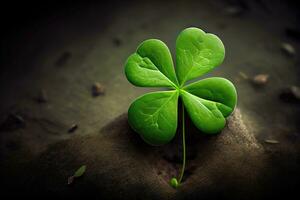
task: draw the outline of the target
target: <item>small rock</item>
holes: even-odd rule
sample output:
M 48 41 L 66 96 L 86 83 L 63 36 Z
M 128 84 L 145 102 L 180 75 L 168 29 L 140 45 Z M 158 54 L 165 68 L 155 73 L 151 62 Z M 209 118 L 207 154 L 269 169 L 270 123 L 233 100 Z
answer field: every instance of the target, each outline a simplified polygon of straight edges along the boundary
M 114 45 L 118 47 L 121 46 L 122 42 L 120 38 L 113 38 L 113 40 L 112 40 Z
M 271 139 L 267 139 L 266 138 L 265 143 L 272 144 L 278 144 L 279 142 L 279 141 Z
M 289 56 L 294 56 L 296 52 L 295 49 L 291 44 L 287 43 L 282 43 L 281 48 L 283 52 Z
M 291 91 L 298 100 L 300 100 L 300 88 L 296 86 L 292 86 L 291 89 Z
M 266 84 L 268 80 L 269 76 L 268 74 L 259 74 L 255 76 L 254 77 L 252 80 L 252 82 L 256 85 L 257 85 L 261 86 Z
M 13 114 L 11 115 L 12 117 L 16 122 L 16 123 L 21 124 L 25 124 L 25 121 L 23 117 L 17 114 Z
M 93 84 L 92 89 L 92 95 L 95 97 L 101 95 L 103 95 L 105 93 L 105 89 L 103 85 L 97 82 Z
M 74 178 L 76 177 L 73 176 L 72 176 L 68 177 L 68 179 L 67 184 L 70 185 L 74 182 Z
M 243 79 L 247 80 L 249 77 L 248 77 L 246 73 L 245 75 L 245 73 L 240 71 L 239 74 Z
M 55 64 L 60 67 L 64 65 L 69 61 L 72 56 L 73 55 L 69 52 L 67 51 L 63 53 L 58 59 Z
M 68 132 L 71 133 L 75 132 L 77 130 L 78 126 L 77 124 L 73 124 L 69 129 Z
M 282 100 L 289 103 L 299 103 L 300 101 L 300 88 L 296 86 L 291 86 L 287 88 L 282 91 L 279 96 L 281 100 Z
M 24 128 L 26 124 L 24 119 L 21 115 L 15 114 L 11 114 L 9 115 L 8 115 L 4 122 L 0 125 L 0 130 L 5 131 L 12 131 L 20 128 Z
M 241 7 L 239 6 L 229 6 L 225 8 L 225 13 L 230 16 L 239 16 L 243 14 L 245 10 Z
M 44 103 L 48 102 L 48 96 L 46 90 L 42 89 L 39 91 L 39 93 L 36 99 L 38 103 Z

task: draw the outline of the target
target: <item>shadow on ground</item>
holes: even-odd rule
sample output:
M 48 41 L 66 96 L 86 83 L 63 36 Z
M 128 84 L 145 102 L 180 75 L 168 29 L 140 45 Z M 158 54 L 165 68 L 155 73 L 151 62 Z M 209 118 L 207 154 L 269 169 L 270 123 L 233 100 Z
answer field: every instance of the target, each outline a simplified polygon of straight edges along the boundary
M 251 199 L 261 197 L 262 184 L 261 179 L 266 169 L 266 156 L 262 147 L 255 139 L 253 135 L 245 126 L 239 108 L 234 113 L 229 119 L 226 127 L 221 134 L 214 136 L 204 136 L 188 120 L 187 127 L 187 166 L 185 178 L 180 188 L 175 190 L 168 183 L 170 178 L 177 175 L 181 164 L 181 138 L 179 132 L 173 142 L 161 147 L 153 147 L 148 145 L 129 127 L 126 114 L 122 115 L 102 129 L 100 134 L 96 134 L 92 136 L 80 136 L 52 145 L 33 161 L 25 164 L 25 168 L 18 181 L 20 187 L 17 191 L 23 191 L 28 194 L 50 194 L 60 196 L 74 196 L 72 197 L 95 195 L 100 198 L 139 199 L 163 199 L 210 198 Z M 87 165 L 87 170 L 83 176 L 75 180 L 73 184 L 67 186 L 67 178 L 82 165 Z M 16 190 L 15 184 L 11 186 Z

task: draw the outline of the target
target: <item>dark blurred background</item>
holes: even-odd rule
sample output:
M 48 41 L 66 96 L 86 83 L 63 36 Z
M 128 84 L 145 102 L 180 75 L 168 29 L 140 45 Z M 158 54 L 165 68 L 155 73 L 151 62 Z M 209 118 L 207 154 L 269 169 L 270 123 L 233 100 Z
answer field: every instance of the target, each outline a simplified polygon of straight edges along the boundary
M 211 72 L 208 76 L 220 76 L 228 78 L 236 85 L 239 98 L 238 104 L 247 127 L 263 147 L 265 152 L 270 158 L 270 164 L 274 169 L 273 180 L 266 184 L 270 189 L 266 193 L 282 190 L 282 194 L 287 195 L 297 194 L 299 176 L 300 98 L 300 73 L 299 58 L 300 30 L 299 1 L 243 0 L 179 1 L 111 1 L 10 1 L 1 3 L 0 14 L 1 21 L 0 76 L 0 110 L 1 178 L 12 189 L 22 163 L 26 163 L 35 159 L 51 145 L 63 140 L 67 140 L 77 135 L 81 136 L 97 134 L 102 127 L 126 111 L 132 100 L 141 94 L 152 89 L 136 88 L 129 84 L 123 73 L 124 61 L 136 48 L 141 41 L 150 38 L 157 38 L 166 42 L 174 56 L 175 42 L 177 34 L 186 27 L 194 26 L 217 35 L 222 39 L 226 49 L 226 57 L 223 65 Z M 275 181 L 281 183 L 272 185 Z

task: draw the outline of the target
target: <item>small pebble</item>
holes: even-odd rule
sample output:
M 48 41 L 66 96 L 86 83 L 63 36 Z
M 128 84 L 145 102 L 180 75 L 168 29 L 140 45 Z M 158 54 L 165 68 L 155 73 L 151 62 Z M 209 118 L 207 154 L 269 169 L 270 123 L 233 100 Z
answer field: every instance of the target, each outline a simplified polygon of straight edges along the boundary
M 225 8 L 225 12 L 227 15 L 234 16 L 239 16 L 243 14 L 245 10 L 241 7 L 239 6 L 229 6 Z
M 12 131 L 20 128 L 24 128 L 26 125 L 26 123 L 24 119 L 21 115 L 15 114 L 9 114 L 4 121 L 0 126 L 0 132 L 1 130 L 6 131 Z
M 78 128 L 78 125 L 77 124 L 73 124 L 69 129 L 68 132 L 71 133 L 75 132 Z
M 286 88 L 281 92 L 279 96 L 281 100 L 282 100 L 289 103 L 299 103 L 300 101 L 300 88 L 297 86 L 291 86 L 287 88 Z
M 121 39 L 117 38 L 113 38 L 113 40 L 112 40 L 114 45 L 118 47 L 121 46 L 122 42 Z
M 296 52 L 295 49 L 291 44 L 287 43 L 282 43 L 281 47 L 282 51 L 288 55 L 289 56 L 294 56 Z
M 240 71 L 239 74 L 243 79 L 247 80 L 249 77 L 248 77 L 246 73 L 245 75 L 245 73 Z
M 265 143 L 272 144 L 278 144 L 279 142 L 279 141 L 271 139 L 267 139 L 266 138 Z
M 300 88 L 296 86 L 291 86 L 291 91 L 295 97 L 296 98 L 299 100 L 300 100 Z
M 74 182 L 74 178 L 76 178 L 74 176 L 70 176 L 68 179 L 67 184 L 70 185 Z
M 92 89 L 92 95 L 95 97 L 101 95 L 103 95 L 105 93 L 105 89 L 103 85 L 97 82 L 93 84 Z
M 24 119 L 22 116 L 15 114 L 10 115 L 13 116 L 11 117 L 15 119 L 17 123 L 21 124 L 25 124 L 25 120 Z
M 268 74 L 259 74 L 255 76 L 254 76 L 252 80 L 252 82 L 256 85 L 260 85 L 258 86 L 265 85 L 267 83 L 269 76 Z

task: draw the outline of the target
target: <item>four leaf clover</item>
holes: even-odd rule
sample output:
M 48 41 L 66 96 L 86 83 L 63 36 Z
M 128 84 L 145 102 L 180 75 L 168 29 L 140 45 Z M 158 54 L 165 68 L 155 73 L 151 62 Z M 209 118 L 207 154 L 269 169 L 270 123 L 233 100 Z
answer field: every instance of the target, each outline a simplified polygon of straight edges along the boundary
M 194 124 L 202 133 L 209 134 L 215 134 L 220 132 L 224 127 L 226 123 L 226 117 L 232 113 L 236 105 L 237 99 L 237 94 L 234 85 L 227 79 L 216 77 L 208 78 L 197 81 L 190 84 L 185 83 L 207 73 L 223 62 L 225 55 L 225 50 L 222 42 L 215 34 L 206 33 L 200 29 L 196 28 L 187 28 L 180 33 L 176 41 L 176 73 L 169 49 L 162 41 L 155 39 L 150 39 L 141 43 L 135 52 L 127 60 L 125 67 L 125 73 L 127 78 L 133 85 L 143 87 L 161 87 L 168 88 L 168 90 L 148 93 L 136 99 L 131 105 L 128 111 L 128 118 L 130 126 L 148 143 L 152 145 L 161 145 L 169 142 L 175 135 L 177 128 L 178 101 L 179 97 L 182 101 L 185 109 Z

